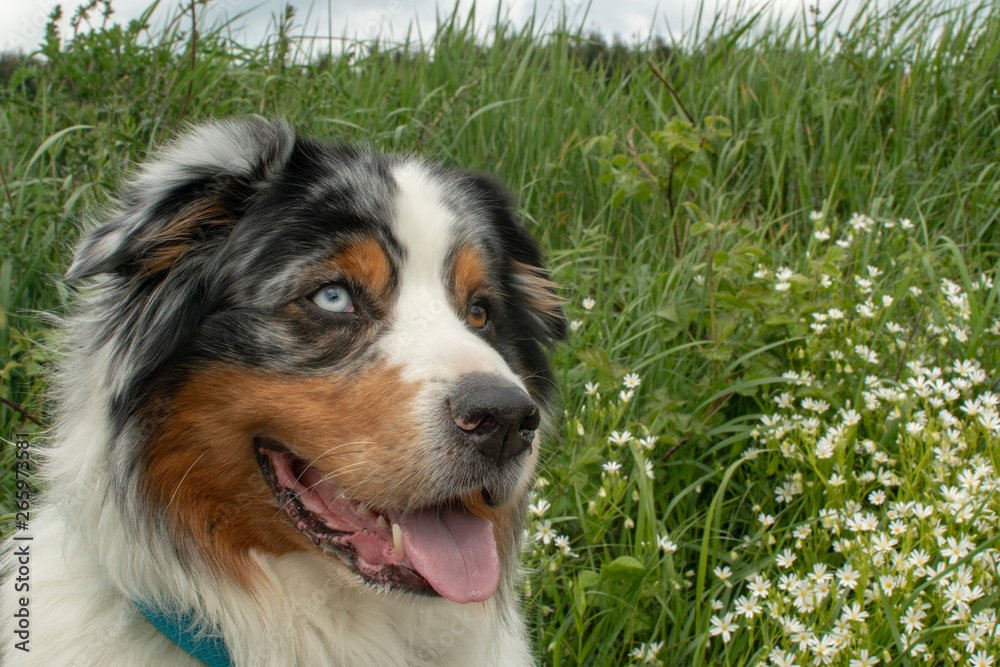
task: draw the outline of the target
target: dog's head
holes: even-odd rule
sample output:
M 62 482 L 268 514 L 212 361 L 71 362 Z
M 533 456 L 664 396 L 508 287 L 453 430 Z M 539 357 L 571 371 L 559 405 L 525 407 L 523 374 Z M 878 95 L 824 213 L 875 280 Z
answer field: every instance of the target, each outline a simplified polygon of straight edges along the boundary
M 169 537 L 180 558 L 197 558 L 239 579 L 253 569 L 250 556 L 322 548 L 368 583 L 465 602 L 489 598 L 501 572 L 512 568 L 538 451 L 538 432 L 551 413 L 555 384 L 543 348 L 565 336 L 565 318 L 537 246 L 517 221 L 506 193 L 487 177 L 447 170 L 413 157 L 381 154 L 297 138 L 287 126 L 260 121 L 214 123 L 189 132 L 154 158 L 126 188 L 114 217 L 83 240 L 67 277 L 90 280 L 91 351 L 108 365 L 102 378 L 115 436 L 110 454 L 112 494 L 131 523 Z

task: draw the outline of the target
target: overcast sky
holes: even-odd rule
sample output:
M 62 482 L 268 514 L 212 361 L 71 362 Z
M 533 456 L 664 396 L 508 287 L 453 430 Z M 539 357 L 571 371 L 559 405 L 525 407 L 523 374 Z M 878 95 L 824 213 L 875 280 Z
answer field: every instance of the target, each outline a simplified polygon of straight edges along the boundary
M 210 22 L 251 10 L 235 22 L 242 44 L 257 45 L 287 3 L 297 8 L 295 22 L 299 32 L 311 35 L 329 35 L 369 39 L 380 35 L 396 41 L 401 40 L 410 26 L 421 31 L 425 39 L 433 34 L 436 13 L 449 13 L 455 5 L 449 0 L 260 0 L 256 3 L 244 0 L 211 0 L 207 17 Z M 556 16 L 564 7 L 574 28 L 583 24 L 587 31 L 596 30 L 609 39 L 616 34 L 627 42 L 644 41 L 651 32 L 665 37 L 681 35 L 694 27 L 700 0 L 594 0 L 588 4 L 587 0 L 506 0 L 500 14 L 519 27 L 534 14 L 539 18 Z M 48 14 L 56 4 L 62 4 L 65 15 L 61 23 L 62 34 L 70 34 L 69 17 L 81 0 L 0 0 L 0 50 L 31 52 L 41 44 Z M 124 23 L 139 16 L 152 0 L 114 0 L 112 21 Z M 801 0 L 769 0 L 769 10 L 789 18 L 801 13 L 803 5 Z M 493 24 L 499 0 L 476 0 L 476 11 L 483 25 Z M 181 4 L 179 0 L 162 0 L 153 17 L 154 26 L 175 14 Z M 735 7 L 735 3 L 724 0 L 704 0 L 706 14 Z M 847 14 L 851 14 L 862 0 L 845 0 Z M 766 0 L 748 0 L 743 8 L 762 6 Z M 468 0 L 461 0 L 461 10 L 464 14 L 472 3 Z M 832 5 L 834 0 L 822 0 L 821 5 Z M 821 0 L 804 0 L 811 5 Z M 98 25 L 100 17 L 93 18 Z

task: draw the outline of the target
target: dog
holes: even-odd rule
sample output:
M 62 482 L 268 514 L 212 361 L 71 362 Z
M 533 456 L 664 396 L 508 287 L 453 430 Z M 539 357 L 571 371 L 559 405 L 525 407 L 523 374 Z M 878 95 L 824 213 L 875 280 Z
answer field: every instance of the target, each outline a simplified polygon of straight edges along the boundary
M 138 170 L 100 223 L 82 238 L 65 278 L 78 287 L 78 302 L 62 323 L 64 355 L 53 375 L 55 424 L 36 454 L 44 490 L 31 508 L 30 541 L 6 541 L 1 609 L 4 665 L 344 665 L 532 665 L 535 661 L 520 609 L 519 554 L 542 434 L 552 421 L 557 388 L 545 353 L 566 335 L 566 317 L 537 245 L 518 220 L 509 194 L 490 177 L 445 168 L 417 156 L 389 154 L 305 138 L 277 119 L 220 120 L 188 129 Z M 13 582 L 28 549 L 31 576 L 17 593 Z

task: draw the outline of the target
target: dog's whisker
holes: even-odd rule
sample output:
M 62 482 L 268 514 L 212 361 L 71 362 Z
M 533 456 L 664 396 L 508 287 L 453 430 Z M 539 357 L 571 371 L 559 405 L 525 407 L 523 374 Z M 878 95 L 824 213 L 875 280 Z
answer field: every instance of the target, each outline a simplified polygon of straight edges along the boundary
M 325 453 L 317 457 L 310 463 L 303 467 L 302 471 L 296 477 L 296 481 L 297 483 L 301 481 L 301 477 L 321 458 L 328 455 L 331 450 L 350 444 L 358 444 L 356 443 L 346 443 L 333 448 L 332 448 Z M 365 450 L 349 450 L 345 452 L 338 452 L 339 455 L 360 454 Z
M 363 460 L 346 465 L 335 471 L 326 475 L 322 479 L 307 487 L 303 487 L 307 490 L 312 489 L 326 481 L 330 476 L 344 472 L 355 467 L 369 463 L 367 460 Z M 291 500 L 289 499 L 279 504 L 278 510 L 269 521 L 273 521 L 276 517 L 280 516 L 282 512 L 287 512 Z M 297 477 L 296 482 L 300 481 Z
M 207 448 L 203 453 L 196 458 L 187 469 L 181 479 L 178 483 L 166 506 L 166 509 L 170 507 L 180 488 L 193 468 L 209 451 Z
M 321 479 L 311 486 L 314 486 L 318 484 L 327 483 L 336 476 L 361 466 L 369 464 L 369 460 L 365 459 L 347 464 L 329 472 L 323 475 Z

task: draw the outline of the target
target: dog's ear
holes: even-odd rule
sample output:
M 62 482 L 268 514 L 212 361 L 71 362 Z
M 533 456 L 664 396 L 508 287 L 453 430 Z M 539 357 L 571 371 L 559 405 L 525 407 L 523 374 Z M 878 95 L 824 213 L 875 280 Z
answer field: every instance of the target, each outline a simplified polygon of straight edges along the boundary
M 216 261 L 231 233 L 264 185 L 281 171 L 296 144 L 294 132 L 286 125 L 255 120 L 218 122 L 194 128 L 155 155 L 125 187 L 118 207 L 108 221 L 84 238 L 66 277 L 70 281 L 99 278 L 99 289 L 91 292 L 85 301 L 92 313 L 83 336 L 94 352 L 105 347 L 110 353 L 110 367 L 104 369 L 114 410 L 132 410 L 139 385 L 169 359 L 191 337 L 205 317 L 218 308 L 225 299 Z
M 506 289 L 516 293 L 509 305 L 515 310 L 513 314 L 520 332 L 533 338 L 544 345 L 549 346 L 564 340 L 567 334 L 567 321 L 563 307 L 563 299 L 559 296 L 556 284 L 550 278 L 539 245 L 525 229 L 514 210 L 514 200 L 504 187 L 490 176 L 479 174 L 464 174 L 463 185 L 475 193 L 475 198 L 492 220 L 499 239 L 506 265 L 504 273 L 512 278 Z
M 68 280 L 73 281 L 109 274 L 130 278 L 146 278 L 167 272 L 190 250 L 224 234 L 242 214 L 263 182 L 288 159 L 295 142 L 294 130 L 282 123 L 259 120 L 217 122 L 193 128 L 155 155 L 125 187 L 118 210 L 113 213 L 111 219 L 84 238 L 66 275 Z
M 514 286 L 520 293 L 522 299 L 540 326 L 542 343 L 550 345 L 566 339 L 567 333 L 567 320 L 563 306 L 564 300 L 559 296 L 556 284 L 550 279 L 548 271 L 542 264 L 540 254 L 537 258 L 525 257 L 526 261 L 515 258 L 512 262 Z

